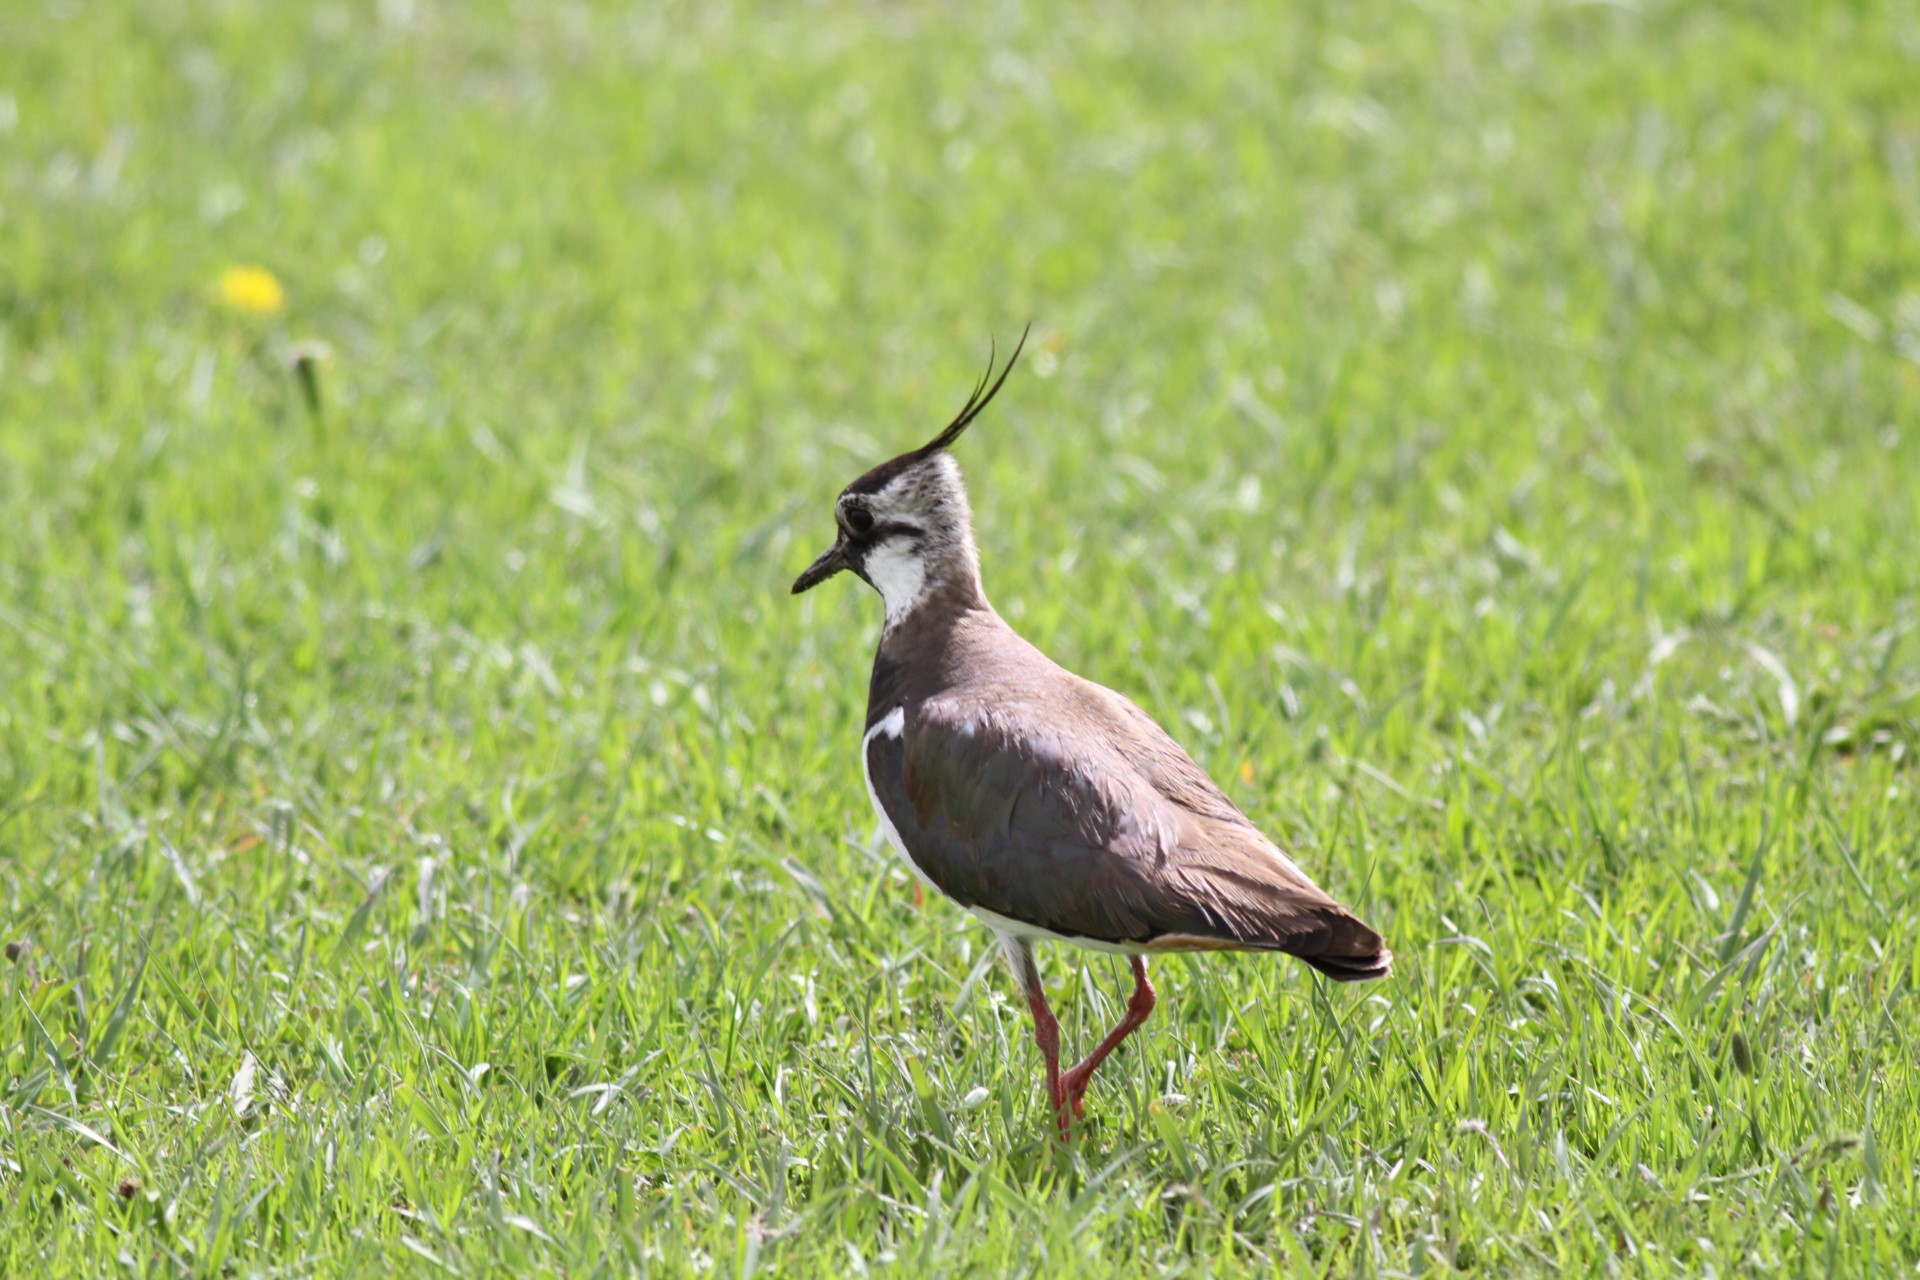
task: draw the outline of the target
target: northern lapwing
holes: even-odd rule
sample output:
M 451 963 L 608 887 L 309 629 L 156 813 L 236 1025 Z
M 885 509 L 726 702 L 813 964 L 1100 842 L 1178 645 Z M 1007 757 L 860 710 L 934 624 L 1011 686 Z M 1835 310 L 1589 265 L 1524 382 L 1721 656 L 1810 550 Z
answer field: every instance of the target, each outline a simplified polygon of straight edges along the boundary
M 927 444 L 877 466 L 848 485 L 836 501 L 837 539 L 793 583 L 797 595 L 848 569 L 881 594 L 886 618 L 870 680 L 860 765 L 883 831 L 917 876 L 992 928 L 1032 1013 L 1050 1098 L 1064 1141 L 1095 1069 L 1149 1016 L 1156 1000 L 1145 957 L 1179 951 L 1252 950 L 1290 953 L 1338 982 L 1384 978 L 1393 959 L 1379 935 L 1318 887 L 1283 850 L 1254 826 L 1176 742 L 1128 698 L 1059 667 L 1012 629 L 991 606 L 982 587 L 967 491 L 949 448 L 1000 390 L 1024 346 L 1025 335 L 995 380 L 992 361 L 957 416 Z M 1129 957 L 1135 986 L 1120 1023 L 1077 1066 L 1060 1071 L 1058 1025 L 1045 997 L 1032 946 L 1047 938 Z

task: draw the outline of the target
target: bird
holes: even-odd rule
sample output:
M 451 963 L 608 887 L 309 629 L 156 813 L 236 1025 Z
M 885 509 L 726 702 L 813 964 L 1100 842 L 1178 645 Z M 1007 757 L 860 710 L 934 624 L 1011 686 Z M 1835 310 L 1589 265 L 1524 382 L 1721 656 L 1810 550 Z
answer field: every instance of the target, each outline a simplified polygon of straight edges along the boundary
M 875 466 L 846 486 L 835 500 L 836 539 L 792 583 L 795 596 L 848 571 L 879 592 L 885 616 L 870 679 L 859 765 L 882 832 L 916 877 L 990 928 L 1030 1011 L 1059 1140 L 1068 1143 L 1094 1072 L 1150 1015 L 1158 1000 L 1147 970 L 1148 957 L 1180 952 L 1249 951 L 1287 953 L 1341 983 L 1385 978 L 1394 958 L 1379 934 L 1319 887 L 1278 844 L 1260 831 L 1158 723 L 1125 696 L 1060 667 L 1014 630 L 991 605 L 983 588 L 967 487 L 950 449 L 1005 385 L 1026 342 L 1026 332 L 995 379 L 995 355 L 956 416 L 926 444 Z M 1061 1070 L 1059 1024 L 1046 997 L 1033 947 L 1051 939 L 1128 958 L 1134 986 L 1120 1021 L 1077 1065 Z

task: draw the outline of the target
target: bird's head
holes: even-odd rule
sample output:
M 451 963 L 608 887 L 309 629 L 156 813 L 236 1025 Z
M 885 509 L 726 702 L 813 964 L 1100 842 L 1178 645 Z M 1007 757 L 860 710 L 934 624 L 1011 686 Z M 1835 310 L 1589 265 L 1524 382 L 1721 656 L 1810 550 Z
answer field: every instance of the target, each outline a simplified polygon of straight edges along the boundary
M 1025 344 L 1025 332 L 996 380 L 991 355 L 988 369 L 956 417 L 930 442 L 869 470 L 846 487 L 835 502 L 838 537 L 793 583 L 794 594 L 806 591 L 843 570 L 850 570 L 882 594 L 889 625 L 906 616 L 919 602 L 944 586 L 978 589 L 978 564 L 972 536 L 970 507 L 960 469 L 947 450 L 1000 390 Z

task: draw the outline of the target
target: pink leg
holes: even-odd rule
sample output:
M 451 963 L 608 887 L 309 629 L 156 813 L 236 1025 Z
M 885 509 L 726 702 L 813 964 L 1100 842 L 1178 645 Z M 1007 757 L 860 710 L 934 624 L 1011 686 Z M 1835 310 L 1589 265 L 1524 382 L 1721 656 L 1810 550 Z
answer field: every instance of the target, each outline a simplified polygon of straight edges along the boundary
M 1156 993 L 1148 978 L 1144 957 L 1135 956 L 1130 960 L 1136 984 L 1122 1019 L 1083 1061 L 1066 1073 L 1061 1082 L 1076 1118 L 1084 1115 L 1082 1098 L 1096 1069 L 1122 1042 L 1145 1022 L 1155 1006 Z
M 1069 1135 L 1069 1102 L 1059 1065 L 1059 1036 L 1058 1023 L 1047 1002 L 1030 946 L 1021 939 L 1002 937 L 1002 947 L 1026 998 L 1035 1023 L 1035 1040 L 1043 1055 L 1049 1099 L 1056 1113 L 1061 1140 L 1066 1141 Z

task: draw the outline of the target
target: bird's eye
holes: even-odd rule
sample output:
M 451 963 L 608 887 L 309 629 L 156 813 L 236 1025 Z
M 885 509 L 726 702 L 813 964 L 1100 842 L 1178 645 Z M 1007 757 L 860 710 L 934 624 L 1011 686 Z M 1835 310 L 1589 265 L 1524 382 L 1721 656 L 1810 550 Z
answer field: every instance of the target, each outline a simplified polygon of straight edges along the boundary
M 872 530 L 875 522 L 871 513 L 863 507 L 851 506 L 844 510 L 844 521 L 848 530 L 856 535 L 864 535 Z

